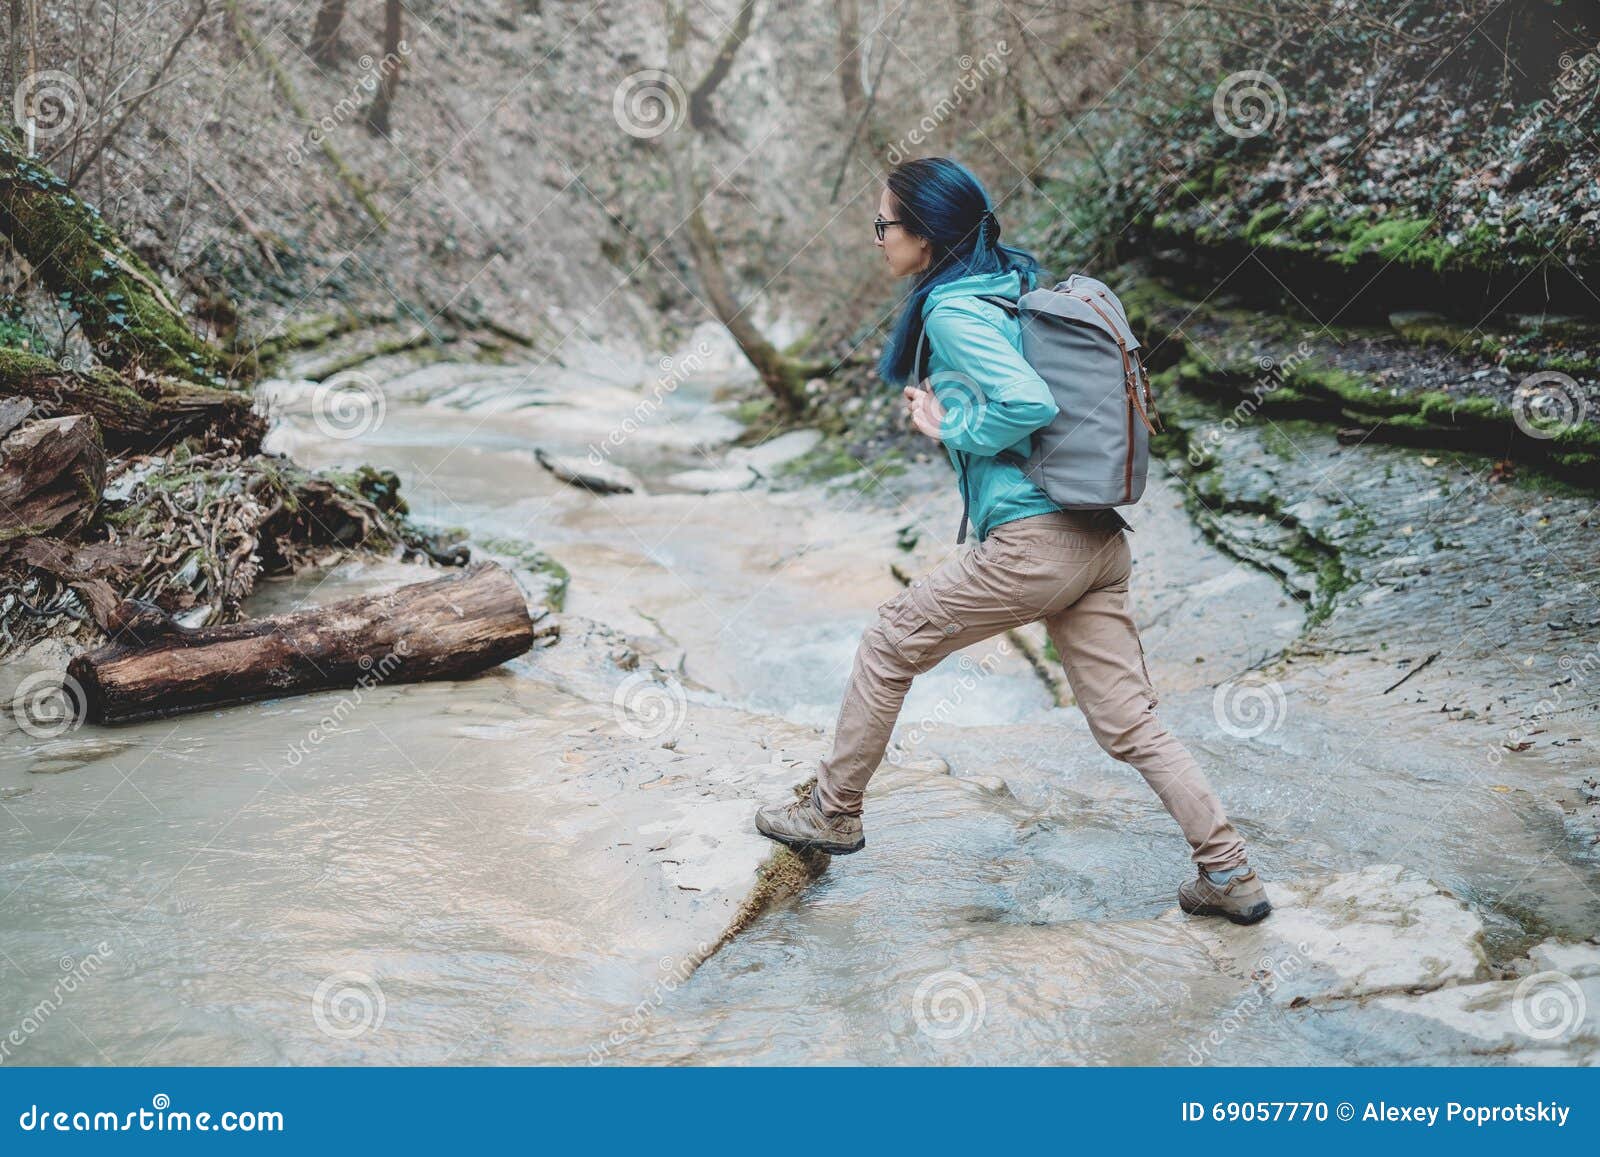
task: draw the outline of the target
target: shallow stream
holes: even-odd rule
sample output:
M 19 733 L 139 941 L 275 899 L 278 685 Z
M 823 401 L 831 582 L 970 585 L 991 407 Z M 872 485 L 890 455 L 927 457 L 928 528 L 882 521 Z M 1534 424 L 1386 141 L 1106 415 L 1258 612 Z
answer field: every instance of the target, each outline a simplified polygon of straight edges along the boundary
M 1016 641 L 999 638 L 952 657 L 913 686 L 893 753 L 869 794 L 868 847 L 768 913 L 691 975 L 693 959 L 726 926 L 771 848 L 749 828 L 752 809 L 809 775 L 825 746 L 859 635 L 897 586 L 890 565 L 919 574 L 954 552 L 954 485 L 937 460 L 891 478 L 796 486 L 780 467 L 814 443 L 808 431 L 752 451 L 728 446 L 741 429 L 717 397 L 727 372 L 691 375 L 640 418 L 654 370 L 597 354 L 563 368 L 381 362 L 364 368 L 384 390 L 382 419 L 349 438 L 312 418 L 309 386 L 274 382 L 275 448 L 313 466 L 367 462 L 397 471 L 416 518 L 466 529 L 480 554 L 507 562 L 537 599 L 552 580 L 541 550 L 571 573 L 557 642 L 473 681 L 323 694 L 45 740 L 8 733 L 0 793 L 0 1028 L 28 1027 L 0 1059 L 17 1063 L 536 1063 L 559 1062 L 1386 1063 L 1594 1057 L 1596 1009 L 1560 1040 L 1505 1039 L 1414 994 L 1459 980 L 1499 994 L 1508 962 L 1545 938 L 1576 944 L 1600 929 L 1595 866 L 1576 856 L 1534 764 L 1492 783 L 1439 738 L 1436 713 L 1344 701 L 1304 663 L 1230 706 L 1215 690 L 1294 641 L 1304 613 L 1273 579 L 1216 552 L 1188 522 L 1175 483 L 1159 481 L 1135 513 L 1135 593 L 1164 719 L 1209 770 L 1265 877 L 1288 888 L 1272 921 L 1247 931 L 1182 917 L 1173 891 L 1191 869 L 1179 832 L 1135 773 L 1099 752 L 1075 707 L 1058 705 Z M 250 613 L 273 613 L 429 575 L 398 564 L 347 564 L 262 587 Z M 603 497 L 558 480 L 535 454 L 581 458 L 598 445 L 643 485 Z

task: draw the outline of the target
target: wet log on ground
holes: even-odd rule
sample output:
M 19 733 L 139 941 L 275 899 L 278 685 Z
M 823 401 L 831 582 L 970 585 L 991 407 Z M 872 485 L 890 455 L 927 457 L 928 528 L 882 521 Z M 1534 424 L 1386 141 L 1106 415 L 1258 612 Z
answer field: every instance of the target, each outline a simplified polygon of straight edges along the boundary
M 213 432 L 217 437 L 237 439 L 246 453 L 258 448 L 266 421 L 253 410 L 253 398 L 241 392 L 212 388 L 169 377 L 148 377 L 129 381 L 110 369 L 71 370 L 48 358 L 27 351 L 0 348 L 0 400 L 32 399 L 37 417 L 86 412 L 98 420 L 106 445 L 114 450 L 154 451 L 192 433 Z
M 80 415 L 28 421 L 29 403 L 9 400 L 0 405 L 0 545 L 53 532 L 66 535 L 86 524 L 98 505 L 104 485 L 106 460 L 95 419 Z
M 535 633 L 523 593 L 509 572 L 495 564 L 481 563 L 451 576 L 298 612 L 219 627 L 185 630 L 152 606 L 122 605 L 115 642 L 75 657 L 68 672 L 81 689 L 87 722 L 119 723 L 307 692 L 464 677 L 486 670 L 531 649 Z

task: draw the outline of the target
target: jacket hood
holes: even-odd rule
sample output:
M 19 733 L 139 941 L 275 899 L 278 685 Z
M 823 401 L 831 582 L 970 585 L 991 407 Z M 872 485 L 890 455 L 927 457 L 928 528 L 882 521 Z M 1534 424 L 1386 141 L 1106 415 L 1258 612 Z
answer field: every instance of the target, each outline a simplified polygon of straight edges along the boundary
M 1018 269 L 1004 272 L 967 275 L 939 285 L 930 290 L 923 304 L 922 313 L 924 318 L 935 304 L 950 297 L 987 295 L 1004 297 L 1015 302 L 1022 293 L 1033 288 L 1032 284 L 1023 285 L 1027 275 Z

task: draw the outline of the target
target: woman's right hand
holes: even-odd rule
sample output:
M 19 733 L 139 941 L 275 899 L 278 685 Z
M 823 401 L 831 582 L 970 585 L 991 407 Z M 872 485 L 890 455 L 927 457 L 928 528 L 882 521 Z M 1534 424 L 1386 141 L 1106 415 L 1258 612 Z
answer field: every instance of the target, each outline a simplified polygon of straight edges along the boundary
M 903 398 L 905 405 L 905 411 L 908 418 L 914 416 L 916 396 L 921 386 L 906 385 L 903 389 Z
M 944 410 L 933 390 L 907 386 L 902 389 L 908 413 L 915 428 L 933 441 L 940 441 L 944 416 Z

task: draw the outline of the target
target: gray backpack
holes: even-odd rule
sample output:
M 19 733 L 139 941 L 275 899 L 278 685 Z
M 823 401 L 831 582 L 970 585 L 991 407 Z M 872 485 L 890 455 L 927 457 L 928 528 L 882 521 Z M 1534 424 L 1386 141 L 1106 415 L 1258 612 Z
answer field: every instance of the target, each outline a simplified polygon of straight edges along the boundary
M 1025 457 L 1002 450 L 997 458 L 1016 464 L 1055 504 L 1068 509 L 1105 509 L 1137 502 L 1145 489 L 1149 456 L 1148 436 L 1160 427 L 1139 347 L 1120 301 L 1101 281 L 1076 273 L 1051 289 L 1039 288 L 1022 295 L 1017 302 L 999 296 L 978 296 L 1020 317 L 1024 357 L 1047 384 L 1060 410 L 1055 418 L 1031 436 L 1031 452 Z M 965 539 L 966 510 L 957 542 Z

